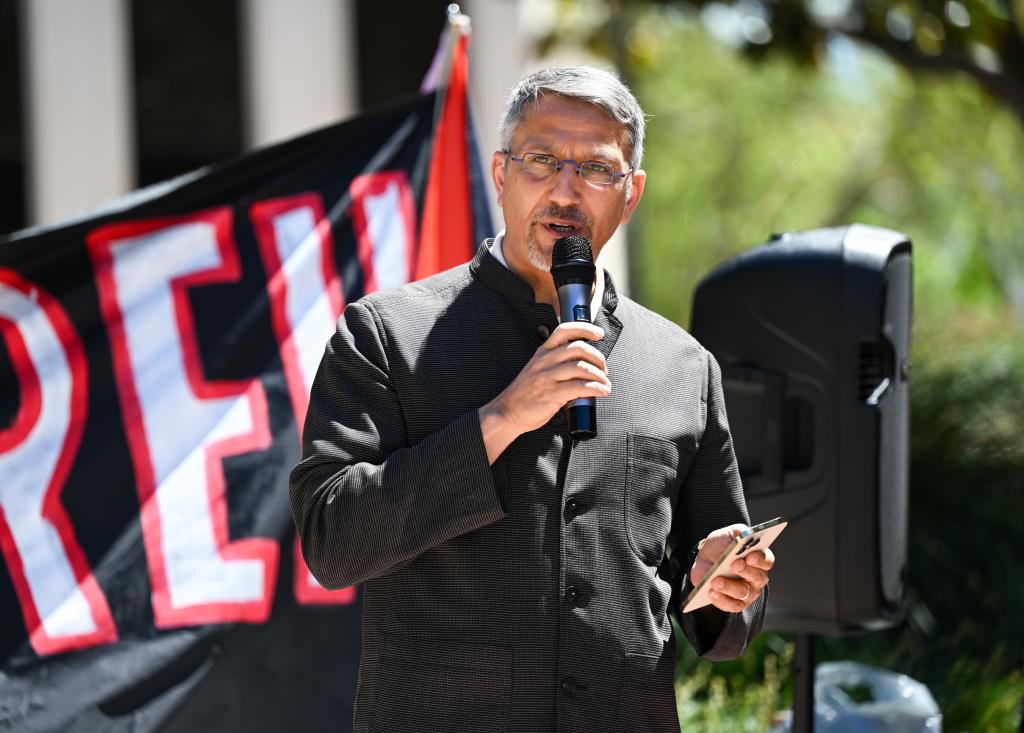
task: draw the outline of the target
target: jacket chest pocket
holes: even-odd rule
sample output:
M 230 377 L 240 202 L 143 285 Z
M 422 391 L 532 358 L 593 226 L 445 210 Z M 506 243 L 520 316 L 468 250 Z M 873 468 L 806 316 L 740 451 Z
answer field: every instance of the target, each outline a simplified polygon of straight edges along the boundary
M 675 443 L 663 439 L 637 435 L 627 435 L 627 461 L 624 496 L 625 531 L 630 545 L 635 554 L 648 565 L 659 566 L 665 551 L 666 540 L 672 525 L 672 518 L 682 478 L 686 474 L 687 465 L 682 465 L 680 452 Z M 682 461 L 688 464 L 691 455 L 683 454 Z

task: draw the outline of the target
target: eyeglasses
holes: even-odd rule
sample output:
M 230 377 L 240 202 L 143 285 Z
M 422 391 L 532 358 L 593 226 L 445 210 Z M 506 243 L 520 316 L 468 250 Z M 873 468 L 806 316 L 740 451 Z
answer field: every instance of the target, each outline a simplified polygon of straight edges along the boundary
M 523 171 L 539 178 L 545 178 L 561 170 L 564 165 L 569 164 L 584 181 L 604 186 L 609 185 L 633 172 L 634 168 L 624 172 L 616 172 L 612 165 L 595 161 L 579 162 L 569 159 L 559 159 L 552 155 L 541 153 L 524 153 L 522 157 L 515 157 L 507 148 L 500 151 L 514 161 L 520 162 Z

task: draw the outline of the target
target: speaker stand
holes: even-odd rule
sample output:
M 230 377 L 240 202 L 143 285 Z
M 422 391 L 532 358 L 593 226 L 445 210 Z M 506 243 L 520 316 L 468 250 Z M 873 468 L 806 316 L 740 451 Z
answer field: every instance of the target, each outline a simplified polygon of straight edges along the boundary
M 815 638 L 814 634 L 800 633 L 795 635 L 794 666 L 794 685 L 793 724 L 790 733 L 813 733 L 814 727 L 814 703 L 815 659 L 814 648 Z

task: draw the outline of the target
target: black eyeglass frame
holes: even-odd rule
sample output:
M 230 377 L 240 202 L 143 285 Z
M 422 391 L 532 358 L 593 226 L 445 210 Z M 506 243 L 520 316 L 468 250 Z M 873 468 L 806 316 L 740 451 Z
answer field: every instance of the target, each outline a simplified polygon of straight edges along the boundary
M 613 185 L 616 181 L 633 173 L 637 169 L 633 168 L 623 172 L 611 171 L 612 180 L 605 182 L 588 180 L 582 176 L 582 166 L 587 164 L 610 165 L 599 161 L 584 161 L 580 162 L 572 159 L 559 159 L 547 153 L 540 153 L 526 152 L 520 157 L 514 156 L 509 149 L 502 149 L 498 152 L 507 155 L 509 159 L 520 163 L 524 171 L 532 175 L 537 175 L 525 170 L 526 156 L 545 156 L 555 158 L 554 171 L 542 177 L 546 178 L 561 171 L 564 165 L 571 164 L 576 173 L 582 180 L 596 185 L 605 186 Z

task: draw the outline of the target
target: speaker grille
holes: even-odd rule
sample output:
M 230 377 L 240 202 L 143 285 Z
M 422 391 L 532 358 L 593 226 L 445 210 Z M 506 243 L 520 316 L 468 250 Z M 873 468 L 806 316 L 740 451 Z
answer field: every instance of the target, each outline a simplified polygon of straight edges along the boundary
M 876 343 L 862 341 L 859 345 L 858 362 L 858 398 L 863 401 L 872 396 L 884 378 L 882 360 L 880 350 Z
M 912 302 L 912 280 L 911 257 L 910 252 L 898 252 L 891 257 L 883 272 L 883 281 L 885 298 L 883 332 L 892 345 L 895 362 L 891 374 L 892 386 L 880 404 L 879 497 L 879 543 L 882 593 L 886 602 L 899 606 L 902 602 L 906 561 L 907 534 L 909 438 L 909 388 L 904 367 L 909 357 Z

